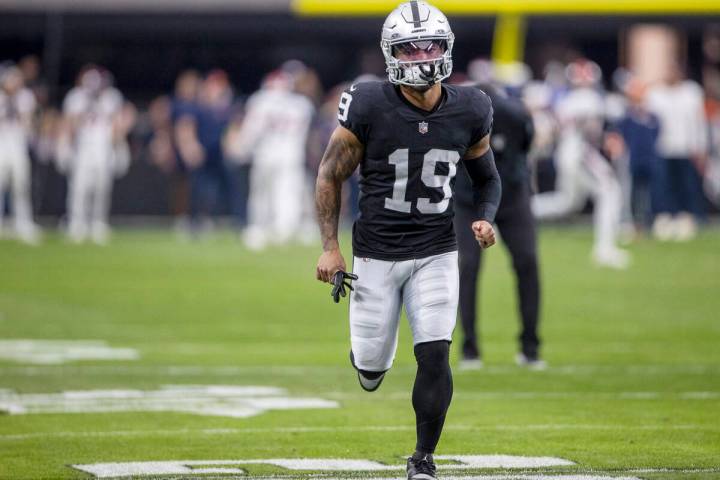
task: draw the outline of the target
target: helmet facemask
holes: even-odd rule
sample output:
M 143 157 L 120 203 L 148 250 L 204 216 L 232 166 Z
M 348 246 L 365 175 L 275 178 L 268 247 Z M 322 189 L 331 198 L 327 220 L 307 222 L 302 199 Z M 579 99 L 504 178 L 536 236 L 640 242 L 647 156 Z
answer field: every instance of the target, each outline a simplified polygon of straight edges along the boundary
M 454 38 L 452 32 L 441 37 L 421 38 L 413 40 L 405 40 L 394 42 L 384 40 L 381 45 L 387 66 L 388 77 L 391 83 L 409 86 L 418 89 L 426 89 L 439 82 L 449 77 L 452 72 L 452 49 Z

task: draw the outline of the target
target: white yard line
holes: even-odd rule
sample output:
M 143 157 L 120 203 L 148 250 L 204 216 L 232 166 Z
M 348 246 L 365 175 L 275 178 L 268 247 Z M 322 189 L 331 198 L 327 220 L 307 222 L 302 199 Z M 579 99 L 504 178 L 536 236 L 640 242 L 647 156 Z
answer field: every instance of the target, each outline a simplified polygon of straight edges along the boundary
M 12 366 L 0 367 L 0 375 L 14 375 L 35 376 L 56 375 L 61 373 L 65 375 L 150 375 L 177 376 L 202 376 L 206 375 L 231 376 L 246 374 L 275 375 L 284 375 L 293 376 L 298 375 L 351 372 L 351 367 L 343 365 L 321 366 L 273 366 L 269 365 L 247 366 L 175 366 L 99 365 L 79 366 Z M 613 374 L 622 373 L 628 375 L 666 375 L 670 373 L 691 375 L 720 374 L 720 365 L 704 364 L 660 365 L 571 365 L 551 366 L 545 371 L 527 373 L 538 376 L 559 375 L 594 374 L 604 373 Z M 520 367 L 509 365 L 489 365 L 478 371 L 455 371 L 458 376 L 503 374 L 525 372 Z M 417 368 L 411 365 L 394 366 L 392 372 L 413 373 Z
M 559 471 L 552 469 L 543 469 L 543 473 L 522 471 L 516 473 L 486 474 L 464 476 L 456 474 L 452 476 L 443 475 L 442 480 L 606 480 L 626 480 L 630 479 L 639 480 L 635 477 L 629 477 L 625 475 L 649 473 L 668 473 L 691 474 L 720 473 L 720 468 L 673 469 L 669 468 L 647 468 L 645 469 L 610 470 L 592 469 L 580 469 L 569 471 Z M 345 480 L 358 478 L 376 480 L 406 480 L 405 477 L 390 478 L 376 477 L 365 475 L 355 475 L 343 478 L 329 475 L 320 475 L 312 475 L 308 478 L 316 478 L 324 480 Z M 277 475 L 270 477 L 251 477 L 255 480 L 295 480 L 305 479 L 309 477 L 302 477 L 286 475 Z M 231 478 L 243 478 L 247 480 L 248 476 Z M 202 477 L 206 480 L 212 480 L 212 478 Z M 231 480 L 226 477 L 221 477 L 225 480 Z
M 636 477 L 629 477 L 624 475 L 636 473 L 685 473 L 690 474 L 715 473 L 720 472 L 720 469 L 691 469 L 687 470 L 659 469 L 644 469 L 640 471 L 631 470 L 623 471 L 582 470 L 564 473 L 560 472 L 532 473 L 520 473 L 486 474 L 461 476 L 457 475 L 449 476 L 443 475 L 442 480 L 626 480 L 630 479 L 641 480 Z M 303 476 L 289 476 L 277 475 L 270 477 L 250 477 L 254 480 L 299 480 L 311 478 L 316 478 L 324 480 L 344 480 L 353 479 L 376 480 L 406 480 L 406 477 L 399 477 L 391 478 L 362 475 L 355 475 L 341 478 L 336 476 L 319 475 Z M 203 480 L 216 480 L 220 478 L 224 480 L 248 479 L 248 476 L 214 477 L 203 476 Z
M 99 478 L 136 478 L 152 475 L 165 475 L 232 474 L 247 475 L 246 466 L 259 464 L 280 467 L 291 472 L 277 474 L 270 477 L 253 477 L 257 479 L 297 479 L 306 478 L 328 480 L 355 479 L 402 480 L 394 477 L 373 476 L 381 471 L 404 470 L 403 462 L 380 463 L 372 460 L 328 458 L 307 458 L 271 459 L 181 460 L 83 464 L 71 466 L 76 469 L 92 474 Z M 625 475 L 639 473 L 687 473 L 694 474 L 719 472 L 719 468 L 649 468 L 599 469 L 579 467 L 571 461 L 555 457 L 530 457 L 492 454 L 494 455 L 440 455 L 435 458 L 453 463 L 439 465 L 439 470 L 449 473 L 442 477 L 451 480 L 612 480 L 638 480 Z M 299 476 L 291 471 L 315 471 L 309 476 Z M 469 471 L 489 471 L 485 474 L 462 474 Z M 338 475 L 338 471 L 351 472 Z
M 512 399 L 553 399 L 576 398 L 596 398 L 604 400 L 646 400 L 675 398 L 689 400 L 711 400 L 720 399 L 720 392 L 716 391 L 686 392 L 566 392 L 559 391 L 549 392 L 518 392 L 514 391 L 502 392 L 495 391 L 475 392 L 457 392 L 453 394 L 453 400 Z M 354 393 L 342 392 L 330 392 L 323 395 L 337 400 L 361 400 L 367 396 L 360 392 Z M 395 392 L 385 393 L 379 392 L 372 397 L 384 400 L 406 400 L 410 398 L 412 392 Z
M 277 387 L 261 386 L 203 385 L 166 385 L 154 390 L 86 390 L 44 394 L 16 394 L 12 392 L 0 392 L 0 411 L 13 415 L 53 413 L 97 413 L 142 411 L 147 412 L 171 412 L 240 418 L 255 416 L 271 410 L 284 410 L 330 408 L 339 408 L 338 402 L 314 397 L 290 397 L 285 390 Z
M 141 357 L 136 349 L 128 348 L 110 347 L 105 340 L 49 340 L 27 339 L 0 339 L 0 359 L 28 364 L 53 365 L 63 364 L 74 361 L 87 360 L 137 360 Z
M 454 393 L 453 400 L 505 400 L 568 399 L 575 398 L 609 400 L 656 400 L 671 399 L 694 400 L 720 400 L 720 391 L 686 391 L 678 392 L 638 391 L 634 392 L 626 391 L 615 392 L 571 391 L 554 391 L 550 392 L 534 391 L 463 391 Z M 370 397 L 364 392 L 358 390 L 353 392 L 326 392 L 321 396 L 335 400 L 344 400 L 363 401 L 371 398 L 374 400 L 407 401 L 411 396 L 411 391 L 393 392 L 377 392 Z M 12 390 L 0 388 L 0 401 L 15 395 Z M 295 394 L 301 394 L 306 396 L 317 395 L 317 392 L 299 391 Z M 25 397 L 46 397 L 54 393 L 45 393 L 43 394 L 25 395 Z M 177 388 L 186 387 L 202 388 L 210 385 L 181 385 Z M 224 388 L 243 388 L 243 386 L 229 386 Z M 107 391 L 101 391 L 104 395 Z
M 319 433 L 391 431 L 414 431 L 416 427 L 409 425 L 397 426 L 367 426 L 345 427 L 292 427 L 197 429 L 137 430 L 102 431 L 72 432 L 56 432 L 0 435 L 0 440 L 9 441 L 25 440 L 39 438 L 43 439 L 52 438 L 94 438 L 117 437 L 169 436 L 190 435 L 232 435 L 262 433 Z M 720 430 L 720 426 L 714 425 L 617 425 L 583 424 L 570 425 L 556 424 L 530 424 L 528 425 L 486 425 L 478 426 L 456 425 L 447 425 L 443 428 L 447 431 L 544 431 L 551 430 L 556 431 L 571 430 L 637 430 L 641 431 L 652 430 Z
M 625 473 L 680 473 L 686 474 L 699 473 L 720 473 L 720 467 L 712 467 L 710 468 L 681 468 L 677 469 L 669 468 L 646 468 L 630 469 L 622 471 Z
M 329 472 L 345 472 L 362 473 L 399 470 L 405 470 L 404 458 L 390 463 L 382 463 L 371 460 L 361 459 L 326 458 L 267 458 L 265 459 L 183 460 L 164 460 L 82 464 L 71 465 L 74 469 L 89 473 L 101 478 L 130 477 L 155 475 L 195 474 L 204 473 L 229 473 L 244 474 L 246 465 L 264 465 L 278 467 L 288 471 Z M 443 471 L 450 470 L 464 471 L 496 469 L 510 469 L 517 470 L 575 466 L 575 462 L 555 457 L 538 457 L 492 454 L 494 455 L 437 455 L 436 459 L 451 462 L 450 464 L 439 464 L 438 468 Z

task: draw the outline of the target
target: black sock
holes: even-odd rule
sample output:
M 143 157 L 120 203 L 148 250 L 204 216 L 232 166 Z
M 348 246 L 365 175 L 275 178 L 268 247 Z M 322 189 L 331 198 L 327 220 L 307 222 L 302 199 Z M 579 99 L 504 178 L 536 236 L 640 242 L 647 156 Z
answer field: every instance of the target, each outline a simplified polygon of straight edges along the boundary
M 414 349 L 418 367 L 412 397 L 412 402 L 416 415 L 417 436 L 416 453 L 425 454 L 432 454 L 440 438 L 446 415 L 452 396 L 453 389 L 451 372 L 449 362 L 449 341 L 435 341 L 416 345 Z
M 418 461 L 423 459 L 427 457 L 431 457 L 428 459 L 432 460 L 432 453 L 425 452 L 418 450 L 416 450 L 412 456 L 412 457 L 414 461 Z

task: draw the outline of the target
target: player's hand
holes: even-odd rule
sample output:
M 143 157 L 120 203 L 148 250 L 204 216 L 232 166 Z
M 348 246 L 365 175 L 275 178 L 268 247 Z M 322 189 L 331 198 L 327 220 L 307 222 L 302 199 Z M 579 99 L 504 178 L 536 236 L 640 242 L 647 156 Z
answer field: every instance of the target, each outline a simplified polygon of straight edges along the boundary
M 339 303 L 340 297 L 344 297 L 347 295 L 346 286 L 350 291 L 355 291 L 351 284 L 348 280 L 357 280 L 358 276 L 354 274 L 345 272 L 341 270 L 339 270 L 334 274 L 332 282 L 334 286 L 331 292 L 331 296 L 332 296 L 335 303 Z
M 496 243 L 495 234 L 492 224 L 484 220 L 480 220 L 473 223 L 471 227 L 476 238 L 481 248 L 485 249 L 490 247 Z
M 316 278 L 321 281 L 327 283 L 331 282 L 336 272 L 346 270 L 346 266 L 345 261 L 339 249 L 331 249 L 323 252 L 319 258 L 316 271 Z

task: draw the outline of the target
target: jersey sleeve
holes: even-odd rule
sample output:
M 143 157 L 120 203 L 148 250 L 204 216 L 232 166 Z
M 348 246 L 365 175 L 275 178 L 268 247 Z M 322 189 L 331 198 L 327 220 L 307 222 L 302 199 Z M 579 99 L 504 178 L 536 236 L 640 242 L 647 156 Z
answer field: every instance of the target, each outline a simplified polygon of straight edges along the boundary
M 493 124 L 493 109 L 490 97 L 481 90 L 473 88 L 470 100 L 472 107 L 473 116 L 472 121 L 472 130 L 471 145 L 474 145 L 491 132 Z
M 341 95 L 338 108 L 338 118 L 340 125 L 349 130 L 356 136 L 361 143 L 366 144 L 370 125 L 369 116 L 369 100 L 366 85 L 360 84 L 356 84 L 345 90 Z

